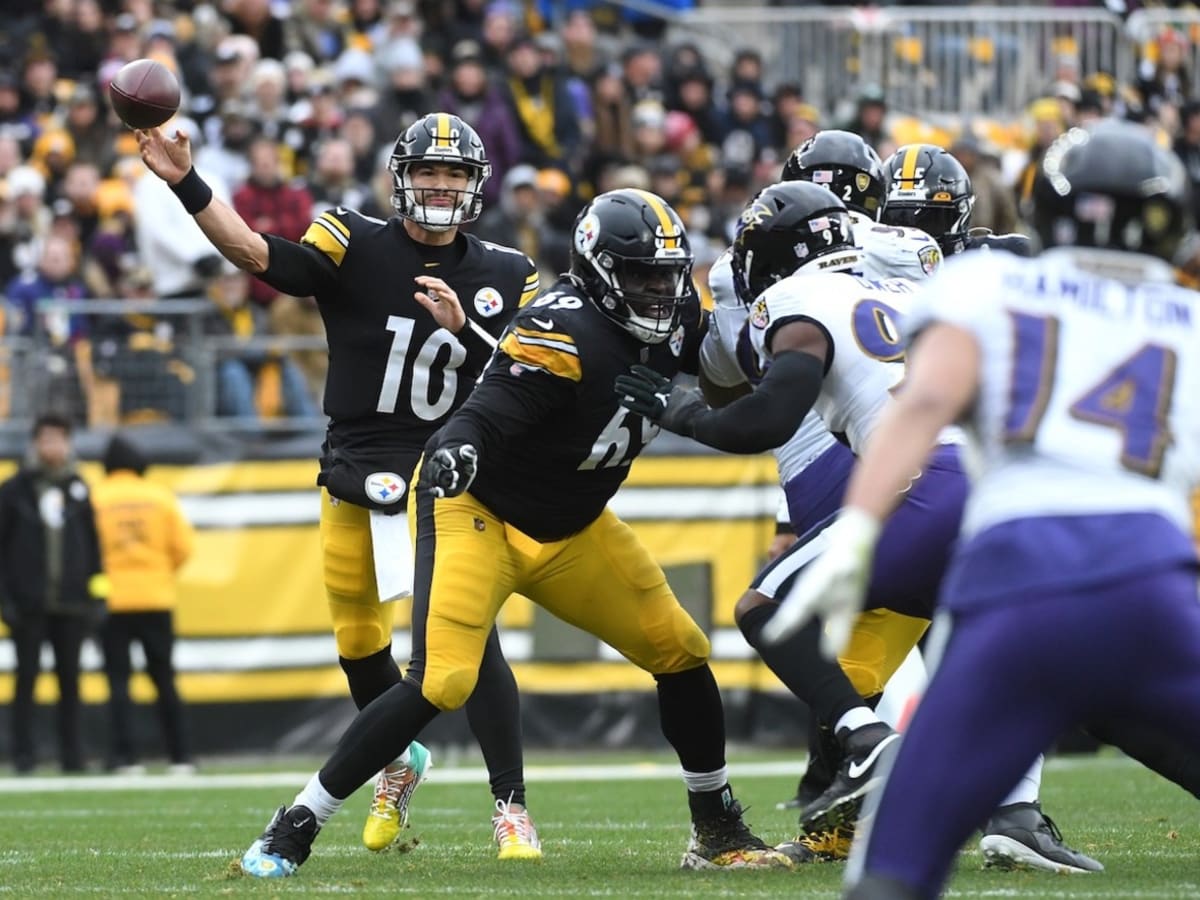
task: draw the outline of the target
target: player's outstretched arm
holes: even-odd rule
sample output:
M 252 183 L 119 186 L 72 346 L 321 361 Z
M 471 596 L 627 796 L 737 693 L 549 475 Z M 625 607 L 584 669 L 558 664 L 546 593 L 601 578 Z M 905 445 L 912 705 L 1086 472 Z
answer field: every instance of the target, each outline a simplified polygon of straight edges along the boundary
M 222 255 L 240 269 L 255 274 L 263 273 L 270 263 L 267 241 L 246 223 L 236 211 L 213 195 L 211 190 L 193 169 L 189 137 L 180 129 L 171 139 L 159 128 L 135 131 L 141 156 L 148 168 L 171 187 L 209 240 Z

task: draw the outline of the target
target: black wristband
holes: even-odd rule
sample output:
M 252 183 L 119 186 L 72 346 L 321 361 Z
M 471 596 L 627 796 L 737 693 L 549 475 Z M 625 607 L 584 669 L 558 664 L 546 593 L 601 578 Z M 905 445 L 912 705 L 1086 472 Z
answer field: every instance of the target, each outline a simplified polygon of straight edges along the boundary
M 213 194 L 211 187 L 199 176 L 193 166 L 178 184 L 170 185 L 170 188 L 180 200 L 188 213 L 193 216 L 204 210 L 210 204 Z

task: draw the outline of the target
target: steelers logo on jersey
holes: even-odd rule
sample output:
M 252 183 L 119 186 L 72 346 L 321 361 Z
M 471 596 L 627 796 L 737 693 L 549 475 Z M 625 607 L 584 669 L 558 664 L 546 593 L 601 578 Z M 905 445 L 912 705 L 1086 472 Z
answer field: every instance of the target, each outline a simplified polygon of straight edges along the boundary
M 756 328 L 761 329 L 765 329 L 769 323 L 770 319 L 767 305 L 765 299 L 760 297 L 755 302 L 751 308 L 750 317 L 751 324 Z
M 391 472 L 375 472 L 367 476 L 364 483 L 364 489 L 367 497 L 380 504 L 389 504 L 397 502 L 405 495 L 406 483 L 399 475 Z
M 479 315 L 486 317 L 491 317 L 501 312 L 504 306 L 503 299 L 498 290 L 489 285 L 478 290 L 474 297 L 474 306 Z
M 942 254 L 939 246 L 935 244 L 929 246 L 923 247 L 918 251 L 918 257 L 922 270 L 928 276 L 938 269 L 942 261 Z

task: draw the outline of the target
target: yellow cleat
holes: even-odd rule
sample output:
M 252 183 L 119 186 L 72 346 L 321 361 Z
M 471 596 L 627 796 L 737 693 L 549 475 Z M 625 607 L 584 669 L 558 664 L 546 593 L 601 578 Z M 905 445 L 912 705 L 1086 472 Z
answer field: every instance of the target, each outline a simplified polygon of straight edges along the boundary
M 779 845 L 775 848 L 796 862 L 815 861 L 841 861 L 848 858 L 855 831 L 853 825 L 844 825 L 833 829 L 798 835 L 794 840 Z
M 411 798 L 419 784 L 423 782 L 432 763 L 429 751 L 422 745 L 414 741 L 409 748 L 409 760 L 408 764 L 392 763 L 379 773 L 376 780 L 374 796 L 369 814 L 362 832 L 362 841 L 369 850 L 376 852 L 385 850 L 397 841 L 401 832 L 408 822 L 408 809 Z
M 541 860 L 543 855 L 539 838 L 528 811 L 522 807 L 516 810 L 506 801 L 497 799 L 496 804 L 496 812 L 492 818 L 495 840 L 498 846 L 498 860 Z

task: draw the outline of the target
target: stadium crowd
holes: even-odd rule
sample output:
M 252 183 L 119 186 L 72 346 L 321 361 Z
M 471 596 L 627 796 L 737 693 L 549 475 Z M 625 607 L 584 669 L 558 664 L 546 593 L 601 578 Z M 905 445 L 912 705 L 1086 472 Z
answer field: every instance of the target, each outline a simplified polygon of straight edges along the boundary
M 1192 98 L 1188 35 L 1166 30 L 1145 48 L 1137 82 L 1119 85 L 1109 73 L 1085 72 L 1068 41 L 1045 91 L 1015 122 L 965 121 L 940 129 L 888 108 L 882 91 L 868 86 L 842 110 L 816 109 L 798 83 L 777 83 L 760 51 L 745 48 L 719 67 L 693 44 L 674 40 L 659 20 L 633 20 L 600 3 L 549 4 L 498 0 L 298 0 L 290 5 L 244 0 L 199 3 L 144 0 L 51 0 L 8 4 L 0 15 L 7 64 L 0 73 L 0 336 L 48 344 L 52 387 L 43 403 L 64 410 L 80 425 L 185 417 L 197 359 L 180 351 L 180 317 L 73 314 L 91 298 L 208 298 L 198 333 L 223 339 L 213 359 L 216 414 L 248 417 L 316 415 L 326 362 L 320 350 L 281 352 L 262 337 L 306 335 L 318 343 L 323 330 L 312 300 L 282 295 L 224 263 L 157 179 L 146 179 L 133 134 L 118 122 L 106 98 L 107 83 L 124 63 L 143 56 L 159 60 L 177 74 L 184 90 L 180 115 L 166 126 L 189 133 L 203 177 L 256 229 L 297 240 L 315 215 L 339 204 L 384 218 L 391 214 L 391 180 L 385 164 L 397 134 L 420 115 L 435 109 L 455 113 L 478 127 L 492 165 L 483 215 L 472 229 L 481 237 L 517 246 L 537 261 L 544 277 L 566 269 L 569 229 L 583 202 L 618 185 L 647 188 L 678 209 L 692 237 L 701 289 L 707 266 L 728 242 L 736 216 L 758 189 L 776 178 L 786 153 L 823 127 L 842 127 L 865 136 L 884 157 L 900 144 L 920 139 L 949 146 L 971 173 L 977 197 L 972 224 L 1003 232 L 1019 229 L 1036 166 L 1049 143 L 1072 124 L 1111 113 L 1153 125 L 1200 180 L 1200 104 Z M 11 377 L 0 395 L 0 416 L 16 416 Z M 67 301 L 68 309 L 38 311 L 45 298 Z

